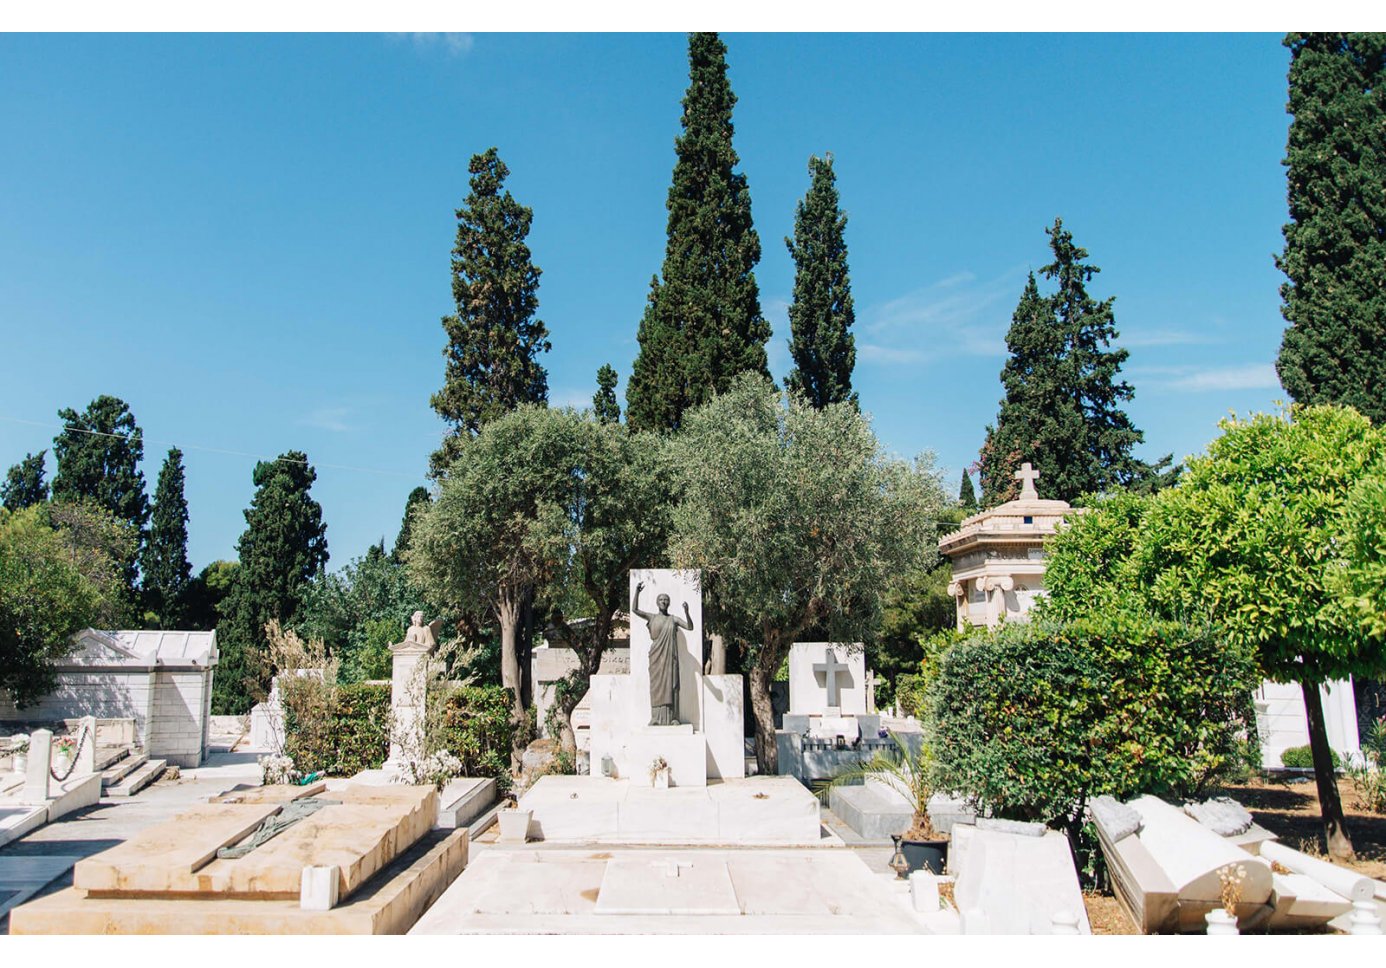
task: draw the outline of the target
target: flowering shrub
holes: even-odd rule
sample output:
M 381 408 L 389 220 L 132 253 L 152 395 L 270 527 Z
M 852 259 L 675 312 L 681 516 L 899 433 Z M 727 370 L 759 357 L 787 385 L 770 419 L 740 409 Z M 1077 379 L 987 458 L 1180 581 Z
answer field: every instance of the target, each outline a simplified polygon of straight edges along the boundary
M 459 758 L 446 750 L 438 750 L 431 754 L 421 762 L 406 761 L 401 777 L 402 781 L 414 784 L 430 784 L 441 790 L 447 782 L 463 773 L 464 765 Z

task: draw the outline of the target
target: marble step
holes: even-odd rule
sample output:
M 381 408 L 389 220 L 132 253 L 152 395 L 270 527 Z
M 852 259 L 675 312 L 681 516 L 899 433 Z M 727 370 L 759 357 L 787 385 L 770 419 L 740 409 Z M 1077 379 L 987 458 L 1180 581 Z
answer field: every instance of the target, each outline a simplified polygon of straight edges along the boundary
M 131 753 L 107 768 L 102 773 L 103 792 L 118 784 L 131 773 L 145 764 L 148 760 L 148 756 L 143 753 Z
M 151 783 L 162 774 L 166 766 L 166 760 L 158 759 L 148 761 L 127 776 L 118 784 L 105 791 L 104 795 L 110 797 L 129 797 Z

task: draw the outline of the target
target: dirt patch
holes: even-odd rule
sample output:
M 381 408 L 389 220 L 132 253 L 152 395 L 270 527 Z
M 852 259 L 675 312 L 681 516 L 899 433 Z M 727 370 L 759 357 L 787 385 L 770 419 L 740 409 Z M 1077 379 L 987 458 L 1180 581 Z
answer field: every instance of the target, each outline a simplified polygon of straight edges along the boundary
M 1316 856 L 1326 856 L 1321 816 L 1316 786 L 1312 780 L 1298 783 L 1258 779 L 1245 784 L 1227 785 L 1209 795 L 1226 795 L 1242 803 L 1260 825 L 1278 836 L 1285 845 Z M 1362 806 L 1350 781 L 1340 778 L 1338 785 L 1346 816 L 1347 829 L 1357 855 L 1357 860 L 1346 865 L 1370 877 L 1386 880 L 1386 815 L 1367 812 Z
M 1120 902 L 1114 896 L 1092 893 L 1084 893 L 1083 898 L 1091 930 L 1094 935 L 1133 935 L 1139 933 Z

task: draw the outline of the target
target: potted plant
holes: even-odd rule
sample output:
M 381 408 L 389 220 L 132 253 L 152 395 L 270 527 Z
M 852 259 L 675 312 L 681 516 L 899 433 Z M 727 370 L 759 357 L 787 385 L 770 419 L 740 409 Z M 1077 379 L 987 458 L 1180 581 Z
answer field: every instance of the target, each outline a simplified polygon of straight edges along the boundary
M 1236 909 L 1241 900 L 1246 871 L 1245 866 L 1240 864 L 1227 864 L 1217 870 L 1221 885 L 1220 894 L 1220 906 L 1208 912 L 1205 916 L 1208 935 L 1239 935 L 1239 930 Z
M 912 807 L 911 825 L 902 835 L 896 836 L 897 856 L 902 855 L 902 867 L 897 869 L 902 878 L 915 871 L 927 869 L 939 875 L 944 873 L 947 857 L 948 837 L 935 829 L 928 813 L 928 802 L 933 793 L 932 756 L 927 743 L 921 742 L 917 750 L 912 749 L 897 733 L 891 732 L 890 737 L 895 746 L 895 751 L 877 751 L 873 757 L 843 771 L 828 781 L 819 784 L 817 793 L 824 802 L 833 787 L 862 784 L 871 781 L 879 782 L 901 794 Z
M 62 736 L 54 741 L 53 746 L 57 755 L 56 772 L 65 773 L 71 765 L 75 752 L 77 744 L 76 740 L 70 736 Z
M 652 762 L 650 768 L 650 775 L 652 787 L 656 789 L 668 789 L 670 785 L 670 766 L 662 756 L 657 756 Z

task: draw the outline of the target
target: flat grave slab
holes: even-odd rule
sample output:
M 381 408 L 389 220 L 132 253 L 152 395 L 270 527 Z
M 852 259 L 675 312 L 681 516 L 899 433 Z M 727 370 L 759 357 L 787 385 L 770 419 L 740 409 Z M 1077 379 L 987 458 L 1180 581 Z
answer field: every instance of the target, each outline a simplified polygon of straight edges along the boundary
M 192 900 L 155 897 L 94 899 L 83 897 L 82 892 L 72 887 L 13 909 L 10 915 L 11 935 L 208 935 L 261 934 L 265 935 L 404 934 L 467 865 L 469 839 L 466 829 L 431 832 L 398 858 L 358 893 L 330 911 L 302 910 L 297 900 L 254 900 L 211 896 Z
M 714 856 L 664 855 L 653 858 L 636 854 L 617 857 L 607 862 L 594 910 L 599 915 L 740 915 L 741 911 L 725 859 Z
M 0 917 L 63 874 L 76 863 L 79 858 L 75 856 L 36 856 L 18 855 L 0 857 Z
M 495 847 L 479 855 L 409 933 L 414 934 L 925 934 L 930 930 L 888 879 L 875 874 L 851 851 L 827 849 L 543 849 Z
M 595 776 L 544 776 L 520 798 L 520 809 L 532 811 L 531 836 L 551 843 L 748 845 L 769 846 L 816 846 L 822 842 L 819 802 L 793 777 L 753 777 L 710 782 L 706 787 L 677 787 L 656 791 L 646 783 Z

